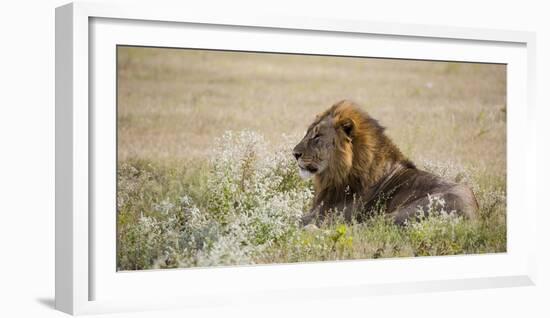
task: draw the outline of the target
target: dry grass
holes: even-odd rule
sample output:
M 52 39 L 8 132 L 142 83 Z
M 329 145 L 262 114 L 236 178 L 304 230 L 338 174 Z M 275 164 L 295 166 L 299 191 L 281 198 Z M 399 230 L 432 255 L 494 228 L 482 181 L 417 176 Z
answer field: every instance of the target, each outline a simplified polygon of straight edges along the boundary
M 118 107 L 119 158 L 123 160 L 134 157 L 156 160 L 199 158 L 207 155 L 209 145 L 226 130 L 252 129 L 275 141 L 283 134 L 300 136 L 315 115 L 340 99 L 353 99 L 388 128 L 388 133 L 412 160 L 427 159 L 438 161 L 451 161 L 485 167 L 490 174 L 504 174 L 506 167 L 505 101 L 506 97 L 505 65 L 497 65 L 332 57 L 146 48 L 119 47 L 118 52 L 119 64 Z

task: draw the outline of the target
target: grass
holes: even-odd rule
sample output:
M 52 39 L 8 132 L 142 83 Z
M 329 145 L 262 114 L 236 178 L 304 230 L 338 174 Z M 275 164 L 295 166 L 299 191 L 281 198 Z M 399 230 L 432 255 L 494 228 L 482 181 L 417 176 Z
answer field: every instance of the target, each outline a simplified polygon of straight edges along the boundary
M 464 170 L 449 163 L 440 166 L 432 163 L 424 163 L 424 168 L 452 180 L 468 183 L 475 191 L 481 207 L 479 220 L 473 221 L 465 220 L 445 210 L 445 204 L 435 198 L 427 217 L 411 222 L 404 227 L 396 226 L 379 211 L 378 215 L 360 224 L 349 224 L 340 219 L 330 220 L 317 229 L 303 228 L 297 224 L 303 212 L 309 209 L 312 197 L 312 184 L 298 178 L 295 163 L 290 156 L 285 156 L 287 144 L 275 149 L 266 145 L 267 141 L 261 136 L 249 131 L 226 133 L 213 148 L 212 158 L 206 162 L 185 164 L 157 163 L 147 160 L 128 160 L 118 164 L 118 268 L 122 270 L 202 266 L 275 263 L 410 256 L 446 255 L 497 252 L 506 251 L 506 227 L 504 185 L 500 179 L 491 179 L 471 171 Z
M 506 145 L 505 66 L 499 65 L 243 53 L 119 47 L 118 111 L 117 232 L 117 266 L 119 270 L 313 261 L 506 252 Z M 480 203 L 480 219 L 471 221 L 439 213 L 446 208 L 434 198 L 434 214 L 399 228 L 380 215 L 359 224 L 347 224 L 337 219 L 316 229 L 298 227 L 297 221 L 311 203 L 312 185 L 299 179 L 289 149 L 298 141 L 314 115 L 342 98 L 352 99 L 365 106 L 366 110 L 388 128 L 387 132 L 406 155 L 421 167 L 451 180 L 469 183 Z

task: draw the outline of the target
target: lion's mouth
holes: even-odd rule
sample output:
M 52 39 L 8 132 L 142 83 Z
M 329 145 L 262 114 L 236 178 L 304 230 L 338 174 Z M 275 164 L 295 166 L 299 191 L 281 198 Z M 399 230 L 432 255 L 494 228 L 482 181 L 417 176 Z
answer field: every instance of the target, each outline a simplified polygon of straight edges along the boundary
M 299 167 L 299 174 L 301 178 L 306 180 L 310 178 L 319 171 L 318 167 L 317 167 L 313 165 L 307 165 L 304 167 L 303 168 L 300 164 Z
M 315 173 L 317 173 L 319 169 L 317 165 L 313 164 L 303 164 L 299 163 L 298 165 L 301 170 L 304 170 L 314 174 Z

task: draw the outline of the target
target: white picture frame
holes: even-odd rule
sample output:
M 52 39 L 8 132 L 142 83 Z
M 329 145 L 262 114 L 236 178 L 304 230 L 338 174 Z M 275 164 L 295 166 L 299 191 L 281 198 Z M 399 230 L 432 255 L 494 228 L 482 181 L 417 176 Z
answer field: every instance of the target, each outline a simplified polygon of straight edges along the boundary
M 535 143 L 525 140 L 535 140 L 534 97 L 535 33 L 357 21 L 304 19 L 290 16 L 227 16 L 206 12 L 192 12 L 181 7 L 118 6 L 114 4 L 72 3 L 56 9 L 56 308 L 67 313 L 78 314 L 251 302 L 274 302 L 426 291 L 436 291 L 529 285 L 535 283 L 535 220 L 534 191 L 536 180 L 534 157 Z M 507 63 L 510 67 L 508 71 L 508 184 L 509 236 L 507 253 L 499 255 L 480 255 L 324 263 L 174 270 L 132 273 L 117 273 L 114 265 L 110 266 L 109 238 L 101 239 L 93 235 L 100 227 L 112 228 L 112 221 L 94 216 L 91 212 L 100 202 L 94 201 L 98 184 L 107 185 L 109 176 L 97 174 L 100 169 L 109 170 L 109 152 L 98 155 L 107 148 L 101 140 L 109 141 L 114 124 L 108 120 L 113 108 L 105 105 L 100 111 L 92 106 L 99 100 L 113 105 L 114 64 L 108 48 L 118 44 L 165 46 L 177 47 L 189 45 L 188 40 L 203 48 L 254 50 L 258 41 L 245 42 L 253 34 L 273 37 L 262 49 L 300 53 L 342 54 L 355 49 L 355 55 L 366 55 L 357 44 L 370 40 L 377 57 L 433 59 Z M 185 280 L 187 287 L 160 293 L 154 286 L 166 286 L 175 280 Z M 316 45 L 315 38 L 330 43 L 342 43 L 347 46 L 332 49 Z M 148 293 L 135 294 L 136 284 L 147 287 Z M 292 47 L 309 39 L 310 47 Z M 103 135 L 93 128 L 99 124 L 106 128 Z M 231 41 L 224 41 L 217 32 L 224 32 Z M 405 54 L 401 49 L 404 42 L 410 48 Z M 322 281 L 318 279 L 320 273 L 329 273 Z M 154 38 L 147 29 L 154 26 Z M 189 31 L 180 37 L 182 27 Z M 520 208 L 522 217 L 516 217 Z M 97 90 L 105 93 L 92 94 Z

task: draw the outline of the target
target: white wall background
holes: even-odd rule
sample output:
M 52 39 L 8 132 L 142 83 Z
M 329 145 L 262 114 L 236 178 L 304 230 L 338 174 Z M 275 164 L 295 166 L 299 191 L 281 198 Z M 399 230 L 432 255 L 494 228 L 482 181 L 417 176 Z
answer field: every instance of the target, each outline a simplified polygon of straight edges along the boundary
M 53 310 L 54 296 L 54 8 L 67 2 L 58 0 L 38 0 L 2 2 L 0 24 L 0 220 L 0 317 L 60 317 L 65 315 Z M 324 3 L 320 1 L 276 0 L 248 2 L 238 0 L 213 2 L 195 0 L 189 2 L 190 9 L 197 6 L 228 13 L 245 11 L 250 13 L 267 12 L 297 16 L 329 17 L 343 19 L 361 19 L 377 21 L 537 31 L 537 99 L 539 132 L 537 156 L 539 176 L 538 193 L 539 200 L 547 198 L 546 191 L 550 187 L 539 180 L 550 177 L 548 169 L 541 166 L 550 162 L 549 150 L 550 125 L 545 123 L 550 114 L 550 98 L 547 94 L 550 83 L 550 20 L 545 1 L 481 1 L 477 0 L 445 1 L 361 1 L 341 0 Z M 199 309 L 184 312 L 178 311 L 153 312 L 112 315 L 117 317 L 200 316 L 219 317 L 228 316 L 251 317 L 309 316 L 324 317 L 367 316 L 452 317 L 549 317 L 550 283 L 550 231 L 539 231 L 539 254 L 537 286 L 532 287 L 361 298 L 328 302 L 312 302 L 279 306 L 256 306 Z M 539 229 L 550 224 L 548 210 L 539 203 Z M 162 5 L 162 1 L 149 1 L 155 5 Z

